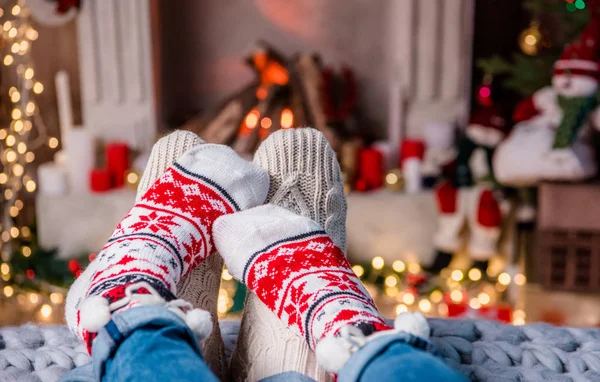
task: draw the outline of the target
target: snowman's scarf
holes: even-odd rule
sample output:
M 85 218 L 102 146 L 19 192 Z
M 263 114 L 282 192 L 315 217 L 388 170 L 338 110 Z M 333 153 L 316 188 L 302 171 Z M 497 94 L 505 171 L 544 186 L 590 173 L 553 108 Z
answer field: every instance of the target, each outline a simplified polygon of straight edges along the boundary
M 572 144 L 591 111 L 597 106 L 597 99 L 595 95 L 591 97 L 579 97 L 571 98 L 558 95 L 558 102 L 563 114 L 561 122 L 556 131 L 555 137 L 553 145 L 553 149 L 561 149 L 569 147 Z

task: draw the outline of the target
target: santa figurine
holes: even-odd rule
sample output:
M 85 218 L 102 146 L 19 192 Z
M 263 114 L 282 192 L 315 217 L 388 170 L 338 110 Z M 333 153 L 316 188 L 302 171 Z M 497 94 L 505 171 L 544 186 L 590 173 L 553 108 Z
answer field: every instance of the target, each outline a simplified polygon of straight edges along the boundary
M 597 110 L 598 81 L 600 77 L 599 50 L 600 29 L 597 6 L 592 9 L 592 17 L 589 24 L 576 41 L 566 46 L 560 58 L 554 65 L 554 73 L 551 86 L 540 89 L 530 98 L 522 102 L 514 112 L 513 118 L 517 124 L 511 136 L 497 148 L 494 160 L 494 171 L 501 184 L 519 187 L 532 186 L 544 180 L 555 181 L 578 181 L 595 176 L 597 169 L 594 150 L 590 143 L 591 128 L 600 126 L 596 121 L 600 121 L 600 114 Z
M 493 105 L 475 110 L 465 131 L 458 143 L 458 153 L 454 162 L 447 167 L 447 179 L 436 188 L 436 196 L 439 216 L 438 229 L 434 237 L 436 255 L 432 264 L 425 269 L 432 273 L 437 273 L 449 265 L 455 253 L 463 247 L 462 234 L 465 224 L 469 229 L 469 236 L 466 248 L 473 262 L 472 266 L 486 272 L 490 258 L 497 253 L 497 246 L 500 235 L 500 228 L 502 216 L 498 202 L 493 192 L 495 182 L 491 164 L 494 150 L 505 137 L 508 125 L 499 109 Z

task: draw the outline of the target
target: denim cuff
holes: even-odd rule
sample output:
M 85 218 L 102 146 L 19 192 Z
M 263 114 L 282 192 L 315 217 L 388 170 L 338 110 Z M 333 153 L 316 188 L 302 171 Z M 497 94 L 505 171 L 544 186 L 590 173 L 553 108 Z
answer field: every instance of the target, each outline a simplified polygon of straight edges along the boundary
M 96 380 L 100 381 L 104 372 L 106 362 L 112 357 L 119 346 L 125 339 L 137 329 L 149 325 L 156 327 L 176 326 L 182 328 L 187 332 L 196 353 L 201 357 L 201 350 L 192 331 L 185 323 L 182 319 L 165 307 L 157 306 L 145 306 L 141 305 L 128 309 L 121 313 L 114 314 L 111 319 L 104 327 L 100 329 L 92 344 L 92 359 L 94 372 Z
M 398 343 L 407 344 L 417 349 L 436 354 L 435 347 L 428 341 L 405 332 L 399 332 L 388 335 L 377 338 L 369 342 L 357 352 L 352 355 L 338 375 L 338 381 L 359 381 L 361 376 L 362 371 L 366 368 L 369 363 L 382 354 L 391 346 Z

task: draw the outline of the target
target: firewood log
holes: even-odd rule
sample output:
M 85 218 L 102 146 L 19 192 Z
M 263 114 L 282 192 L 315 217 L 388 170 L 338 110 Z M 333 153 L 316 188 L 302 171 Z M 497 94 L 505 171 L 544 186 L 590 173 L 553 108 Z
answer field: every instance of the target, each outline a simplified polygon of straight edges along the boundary
M 317 58 L 313 55 L 300 55 L 298 59 L 295 63 L 296 70 L 299 74 L 303 97 L 308 110 L 307 115 L 308 122 L 315 128 L 322 132 L 328 140 L 333 149 L 337 151 L 339 147 L 339 138 L 333 129 L 327 123 L 327 119 L 322 104 L 322 98 L 320 93 L 322 76 L 320 67 L 319 67 Z

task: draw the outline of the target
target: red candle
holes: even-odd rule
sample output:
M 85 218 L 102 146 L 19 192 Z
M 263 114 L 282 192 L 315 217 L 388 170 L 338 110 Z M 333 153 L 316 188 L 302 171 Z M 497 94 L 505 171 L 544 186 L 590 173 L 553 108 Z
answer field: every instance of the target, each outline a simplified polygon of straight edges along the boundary
M 111 186 L 111 176 L 110 172 L 106 169 L 95 169 L 90 172 L 90 188 L 92 192 L 104 192 L 110 190 Z
M 369 190 L 380 188 L 383 183 L 383 154 L 378 150 L 374 148 L 364 148 L 359 153 L 359 170 L 358 179 L 363 182 Z
M 114 142 L 106 145 L 105 152 L 106 166 L 110 174 L 112 183 L 114 186 L 119 188 L 124 186 L 125 182 L 125 177 L 126 171 L 130 168 L 129 159 L 129 149 L 126 143 Z
M 412 158 L 416 158 L 422 160 L 424 156 L 425 148 L 425 143 L 421 140 L 410 139 L 406 139 L 402 141 L 401 146 L 400 167 L 406 159 Z

